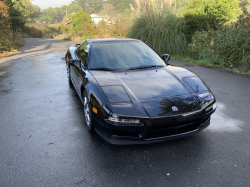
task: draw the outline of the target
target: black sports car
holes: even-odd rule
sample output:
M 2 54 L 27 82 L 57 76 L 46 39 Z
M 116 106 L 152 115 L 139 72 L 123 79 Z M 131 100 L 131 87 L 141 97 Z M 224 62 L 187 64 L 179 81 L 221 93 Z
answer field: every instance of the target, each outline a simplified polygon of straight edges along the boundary
M 194 134 L 206 128 L 210 123 L 211 114 L 216 110 L 215 99 L 211 91 L 197 75 L 186 69 L 179 67 L 169 65 L 168 62 L 170 56 L 166 54 L 161 57 L 148 46 L 139 40 L 129 39 L 89 39 L 80 44 L 70 46 L 65 57 L 69 84 L 75 88 L 83 104 L 86 123 L 89 131 L 95 130 L 101 137 L 110 143 L 115 144 L 138 144 L 158 142 Z

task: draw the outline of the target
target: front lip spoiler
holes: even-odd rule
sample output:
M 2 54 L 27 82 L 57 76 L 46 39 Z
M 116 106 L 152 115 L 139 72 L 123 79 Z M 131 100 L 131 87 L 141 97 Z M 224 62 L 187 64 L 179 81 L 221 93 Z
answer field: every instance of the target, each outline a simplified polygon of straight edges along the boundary
M 109 143 L 111 144 L 118 145 L 127 145 L 144 144 L 149 144 L 154 143 L 161 142 L 174 139 L 180 138 L 188 136 L 193 135 L 201 131 L 210 125 L 210 117 L 209 119 L 202 124 L 201 124 L 199 128 L 192 131 L 191 131 L 184 133 L 168 136 L 156 138 L 141 140 L 133 141 L 135 140 L 117 140 L 109 138 L 104 135 L 96 129 L 95 130 L 101 137 Z

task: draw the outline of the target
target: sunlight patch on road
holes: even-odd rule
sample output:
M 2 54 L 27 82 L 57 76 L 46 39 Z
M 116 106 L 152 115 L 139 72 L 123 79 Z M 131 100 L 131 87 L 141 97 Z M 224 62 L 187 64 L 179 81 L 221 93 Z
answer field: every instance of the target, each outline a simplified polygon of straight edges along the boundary
M 215 113 L 212 115 L 210 125 L 207 129 L 208 130 L 215 132 L 241 132 L 244 124 L 243 122 L 237 119 L 232 118 L 222 113 L 226 110 L 226 106 L 222 103 L 217 102 L 216 105 L 217 105 L 217 109 Z

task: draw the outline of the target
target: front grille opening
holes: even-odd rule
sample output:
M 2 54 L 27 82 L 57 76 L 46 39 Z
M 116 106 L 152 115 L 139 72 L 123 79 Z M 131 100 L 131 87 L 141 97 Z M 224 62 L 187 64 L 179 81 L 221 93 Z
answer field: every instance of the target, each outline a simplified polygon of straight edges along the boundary
M 169 127 L 154 129 L 153 130 L 151 129 L 147 131 L 146 138 L 147 139 L 157 138 L 171 136 L 176 135 L 184 133 L 187 133 L 198 129 L 199 127 L 199 123 L 195 122 L 187 124 L 186 124 Z
M 137 131 L 122 130 L 112 130 L 112 134 L 116 136 L 127 137 L 138 137 L 136 138 L 141 137 L 139 132 Z
M 210 117 L 210 116 L 202 120 L 201 124 L 205 123 Z

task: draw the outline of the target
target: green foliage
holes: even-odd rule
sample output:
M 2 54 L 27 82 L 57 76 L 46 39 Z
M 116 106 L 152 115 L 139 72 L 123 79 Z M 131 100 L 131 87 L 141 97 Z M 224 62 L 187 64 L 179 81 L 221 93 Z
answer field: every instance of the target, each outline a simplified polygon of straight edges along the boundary
M 11 31 L 12 29 L 9 21 L 10 17 L 9 13 L 9 8 L 7 4 L 6 4 L 2 1 L 0 1 L 0 40 L 0 53 L 2 52 L 15 50 L 16 49 L 21 45 L 22 45 L 23 41 L 22 41 L 20 33 L 15 33 Z
M 172 3 L 172 7 L 171 7 L 174 12 L 174 14 L 175 12 L 177 16 L 183 17 L 183 13 L 185 12 L 186 6 L 187 1 L 185 0 L 176 0 Z
M 47 23 L 54 23 L 55 21 L 56 19 L 57 21 L 57 15 L 55 11 L 56 10 L 50 7 L 46 9 L 43 9 L 41 12 L 41 16 L 39 17 L 39 21 Z
M 13 32 L 20 31 L 21 28 L 21 30 L 24 29 L 25 21 L 22 20 L 21 16 L 22 16 L 20 11 L 19 11 L 16 9 L 12 7 L 10 7 L 9 11 L 10 17 L 9 21 Z
M 9 16 L 9 20 L 8 20 L 10 24 L 12 32 L 17 32 L 23 29 L 24 29 L 25 21 L 23 21 L 22 16 L 23 18 L 21 11 L 17 10 L 14 6 L 14 3 L 10 0 L 6 0 L 6 5 L 8 5 L 9 6 L 8 11 Z
M 183 29 L 187 37 L 189 42 L 193 34 L 197 31 L 208 30 L 206 29 L 211 28 L 215 30 L 221 28 L 226 22 L 231 21 L 238 17 L 242 12 L 240 8 L 239 7 L 239 1 L 237 0 L 190 0 L 186 5 L 186 9 L 184 13 L 184 18 L 185 16 L 186 23 Z
M 25 38 L 43 38 L 43 31 L 36 28 L 37 27 L 31 26 L 26 26 L 24 30 L 24 34 L 23 34 Z
M 218 30 L 211 29 L 207 31 L 196 32 L 192 39 L 192 43 L 191 52 L 192 56 L 198 59 L 212 59 L 213 63 L 221 67 L 230 68 L 230 69 L 239 68 L 243 71 L 242 68 L 246 71 L 250 71 L 250 18 L 247 16 L 241 16 L 238 22 L 231 25 L 227 25 Z
M 240 0 L 240 6 L 243 12 L 249 14 L 250 12 L 250 0 Z
M 79 11 L 71 15 L 70 16 L 69 18 L 71 22 L 71 27 L 72 25 L 71 31 L 72 33 L 76 33 L 82 30 L 82 29 L 86 24 L 87 23 L 91 23 L 92 21 L 92 20 L 89 14 L 82 11 L 84 10 L 80 9 L 79 10 Z
M 14 8 L 22 13 L 22 16 L 25 21 L 32 21 L 38 17 L 40 13 L 40 7 L 36 5 L 32 5 L 31 1 L 29 0 L 6 0 L 9 2 L 11 1 L 13 5 Z
M 109 32 L 109 27 L 105 21 L 103 20 L 101 20 L 101 21 L 97 23 L 95 28 L 93 28 L 97 31 L 96 32 L 92 32 L 91 34 L 95 34 L 99 33 L 97 34 L 102 35 Z
M 87 14 L 92 14 L 100 12 L 103 8 L 104 4 L 104 1 L 102 0 L 75 0 L 71 2 L 78 5 L 80 5 L 82 7 L 83 11 L 89 13 Z
M 28 22 L 30 23 L 26 23 L 23 35 L 24 37 L 39 38 L 54 38 L 52 37 L 59 34 L 59 29 L 55 27 L 50 27 L 46 25 L 33 22 Z
M 187 46 L 185 36 L 183 32 L 182 33 L 182 28 L 184 24 L 184 19 L 176 17 L 173 13 L 164 13 L 166 12 L 160 13 L 148 12 L 143 14 L 138 18 L 135 21 L 131 27 L 127 36 L 132 38 L 136 38 L 141 40 L 150 46 L 160 54 L 168 53 L 171 54 L 178 54 L 183 55 L 185 52 Z
M 70 33 L 71 27 L 69 25 L 65 25 L 63 24 L 60 29 L 60 32 L 61 34 L 65 34 Z
M 80 8 L 81 10 L 81 6 L 77 4 L 70 3 L 67 7 L 67 5 L 64 5 L 60 8 L 61 12 L 61 13 L 63 16 L 67 14 L 68 15 L 78 11 Z
M 130 4 L 134 4 L 134 0 L 109 0 L 107 1 L 106 2 L 106 3 L 110 3 L 111 4 L 115 7 L 116 11 L 116 12 L 123 13 L 127 8 L 129 11 L 130 7 Z

